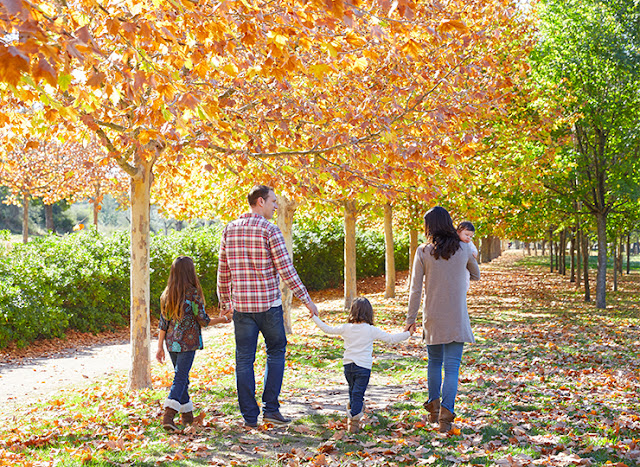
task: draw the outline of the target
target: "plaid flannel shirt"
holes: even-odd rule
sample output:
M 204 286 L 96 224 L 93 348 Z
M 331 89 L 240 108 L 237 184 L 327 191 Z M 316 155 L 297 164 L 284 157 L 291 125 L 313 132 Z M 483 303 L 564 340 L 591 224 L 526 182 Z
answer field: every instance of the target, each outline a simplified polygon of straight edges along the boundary
M 271 308 L 272 304 L 282 297 L 279 288 L 279 275 L 295 296 L 305 303 L 310 303 L 311 299 L 305 287 L 302 283 L 294 267 L 286 247 L 284 238 L 279 228 L 260 215 L 248 212 L 230 223 L 224 228 L 220 246 L 217 282 L 217 291 L 221 308 L 251 313 L 264 312 Z

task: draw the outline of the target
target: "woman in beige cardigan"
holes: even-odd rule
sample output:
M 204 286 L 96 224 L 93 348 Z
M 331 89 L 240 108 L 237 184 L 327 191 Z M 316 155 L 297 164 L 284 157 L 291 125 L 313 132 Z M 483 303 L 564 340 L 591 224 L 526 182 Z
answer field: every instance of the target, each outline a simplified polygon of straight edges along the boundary
M 429 413 L 429 422 L 439 423 L 439 431 L 445 433 L 451 430 L 455 416 L 454 407 L 457 391 L 459 370 L 464 344 L 475 342 L 471 328 L 466 303 L 467 281 L 467 270 L 471 280 L 478 280 L 480 276 L 478 265 L 468 244 L 461 242 L 448 212 L 440 206 L 430 209 L 425 216 L 425 233 L 428 243 L 419 246 L 416 252 L 413 267 L 407 317 L 405 330 L 412 330 L 415 326 L 423 288 L 425 292 L 425 298 L 423 310 L 423 338 L 428 348 L 428 387 L 429 397 L 425 405 Z M 444 367 L 444 380 L 441 374 Z

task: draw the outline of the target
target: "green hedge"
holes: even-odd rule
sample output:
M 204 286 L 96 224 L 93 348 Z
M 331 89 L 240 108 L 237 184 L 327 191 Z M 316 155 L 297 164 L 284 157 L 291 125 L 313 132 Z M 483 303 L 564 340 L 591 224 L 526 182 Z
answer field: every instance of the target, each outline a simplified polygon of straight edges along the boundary
M 127 324 L 129 319 L 129 234 L 125 231 L 106 237 L 91 230 L 59 237 L 54 235 L 34 239 L 26 245 L 16 243 L 6 254 L 0 248 L 0 349 L 12 342 L 23 347 L 38 338 L 61 337 L 68 328 L 96 332 Z M 168 235 L 157 234 L 151 237 L 151 270 L 150 281 L 152 314 L 159 317 L 159 298 L 166 284 L 171 264 L 177 255 L 187 255 L 193 257 L 208 304 L 217 305 L 216 288 L 219 243 L 222 225 L 196 229 L 188 229 Z M 343 258 L 344 236 L 341 222 L 334 222 L 294 229 L 294 262 L 303 281 L 309 290 L 340 286 L 343 279 Z M 369 230 L 357 232 L 357 273 L 359 278 L 384 274 L 384 239 L 381 233 Z M 408 268 L 408 238 L 396 239 L 396 267 L 400 270 Z

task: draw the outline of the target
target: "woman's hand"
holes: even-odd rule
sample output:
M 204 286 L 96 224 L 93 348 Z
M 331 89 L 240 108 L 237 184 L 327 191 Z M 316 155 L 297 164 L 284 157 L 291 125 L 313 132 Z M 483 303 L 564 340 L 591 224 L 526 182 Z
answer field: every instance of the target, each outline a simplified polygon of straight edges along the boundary
M 409 331 L 412 336 L 416 330 L 416 324 L 415 322 L 411 324 L 407 324 L 404 329 L 405 333 L 407 331 Z

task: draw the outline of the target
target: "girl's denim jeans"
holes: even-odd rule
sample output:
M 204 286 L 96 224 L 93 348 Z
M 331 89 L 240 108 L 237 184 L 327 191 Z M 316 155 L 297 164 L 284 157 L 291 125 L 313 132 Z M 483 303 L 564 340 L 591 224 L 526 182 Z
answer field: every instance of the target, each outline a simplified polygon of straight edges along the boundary
M 189 375 L 195 356 L 195 349 L 194 351 L 180 352 L 169 352 L 170 357 L 174 367 L 174 379 L 169 394 L 168 399 L 177 400 L 181 405 L 185 405 L 191 400 L 188 392 L 189 384 Z
M 344 364 L 344 374 L 349 386 L 349 394 L 350 412 L 352 416 L 358 415 L 363 410 L 364 395 L 367 388 L 371 373 L 371 369 L 364 368 L 359 366 L 354 363 Z

